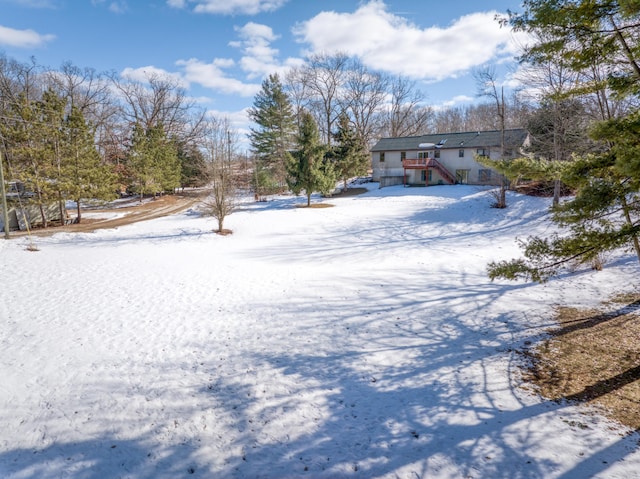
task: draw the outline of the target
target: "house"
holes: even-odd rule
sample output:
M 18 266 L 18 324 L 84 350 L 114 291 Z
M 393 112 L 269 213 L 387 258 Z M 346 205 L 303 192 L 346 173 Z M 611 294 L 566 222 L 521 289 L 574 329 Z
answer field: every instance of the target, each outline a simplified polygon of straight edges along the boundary
M 34 193 L 26 190 L 24 183 L 17 181 L 12 181 L 8 183 L 8 188 L 5 195 L 7 207 L 7 213 L 6 217 L 8 221 L 9 230 L 25 230 L 37 226 L 42 225 L 42 214 L 46 215 L 47 221 L 61 221 L 62 208 L 57 200 L 41 206 L 29 200 L 35 197 Z M 5 230 L 4 221 L 5 216 L 2 205 L 0 205 L 0 230 Z
M 380 139 L 371 149 L 372 159 L 373 181 L 380 182 L 380 187 L 402 184 L 407 185 L 465 184 L 494 184 L 499 177 L 497 172 L 478 163 L 475 159 L 479 156 L 488 157 L 492 159 L 517 157 L 520 153 L 520 149 L 528 144 L 528 132 L 523 129 L 510 129 L 504 131 L 504 155 L 502 151 L 502 130 L 433 134 L 417 136 Z

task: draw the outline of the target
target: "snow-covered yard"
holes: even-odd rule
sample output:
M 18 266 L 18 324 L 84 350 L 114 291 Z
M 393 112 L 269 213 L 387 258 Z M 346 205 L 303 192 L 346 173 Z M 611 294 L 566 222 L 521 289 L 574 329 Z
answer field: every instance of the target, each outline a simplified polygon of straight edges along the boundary
M 520 255 L 514 238 L 554 230 L 546 215 L 548 200 L 513 195 L 506 210 L 491 209 L 488 194 L 470 186 L 371 188 L 365 195 L 322 200 L 336 207 L 317 209 L 296 208 L 303 198 L 280 197 L 266 203 L 248 203 L 224 222 L 235 234 L 224 237 L 211 233 L 215 222 L 194 211 L 95 233 L 61 233 L 35 240 L 40 252 L 26 252 L 27 238 L 0 242 L 1 287 L 0 292 L 0 477 L 7 479 L 92 478 L 358 478 L 640 478 L 639 434 L 627 435 L 608 421 L 579 407 L 545 401 L 519 388 L 517 349 L 537 340 L 551 321 L 552 305 L 595 306 L 602 297 L 640 288 L 637 261 L 631 256 L 612 257 L 604 272 L 579 271 L 542 285 L 488 281 L 485 270 L 488 261 Z

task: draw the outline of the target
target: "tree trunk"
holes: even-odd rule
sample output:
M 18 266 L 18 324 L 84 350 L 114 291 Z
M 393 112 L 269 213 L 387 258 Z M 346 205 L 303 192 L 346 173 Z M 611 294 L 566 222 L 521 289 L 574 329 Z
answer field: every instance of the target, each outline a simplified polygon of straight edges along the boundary
M 81 221 L 81 212 L 80 199 L 78 199 L 76 200 L 77 208 L 77 216 L 75 221 L 76 223 L 80 223 Z
M 633 226 L 633 224 L 630 213 L 628 204 L 625 196 L 621 196 L 621 202 L 625 218 L 628 225 Z M 640 242 L 636 233 L 632 234 L 632 240 L 635 251 L 639 262 L 640 262 Z
M 307 193 L 307 207 L 310 207 L 310 203 L 311 193 Z
M 48 228 L 48 224 L 47 217 L 43 204 L 43 201 L 41 192 L 39 188 L 38 188 L 37 192 L 38 200 L 38 205 L 43 225 L 43 228 Z
M 554 189 L 553 202 L 553 206 L 558 206 L 560 199 L 561 186 L 562 184 L 561 180 L 557 179 L 555 180 L 554 181 Z
M 506 199 L 506 186 L 505 181 L 503 181 L 500 188 L 500 208 L 506 208 L 507 204 Z
M 39 208 L 42 220 L 43 226 L 44 229 L 48 228 L 48 224 L 46 212 L 42 204 L 41 203 L 37 206 L 39 206 Z

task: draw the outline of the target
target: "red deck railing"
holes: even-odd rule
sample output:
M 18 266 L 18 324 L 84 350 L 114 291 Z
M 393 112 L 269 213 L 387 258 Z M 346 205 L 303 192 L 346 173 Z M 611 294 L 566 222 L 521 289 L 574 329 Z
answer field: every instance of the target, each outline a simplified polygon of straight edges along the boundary
M 456 180 L 454 175 L 453 175 L 439 162 L 433 158 L 419 158 L 415 159 L 406 159 L 402 161 L 404 169 L 415 169 L 424 170 L 433 169 L 437 171 L 444 180 L 451 184 L 455 184 Z
M 427 162 L 431 161 L 430 160 L 429 158 L 422 158 L 420 159 L 407 159 L 403 160 L 403 168 L 408 169 L 425 169 L 427 166 Z

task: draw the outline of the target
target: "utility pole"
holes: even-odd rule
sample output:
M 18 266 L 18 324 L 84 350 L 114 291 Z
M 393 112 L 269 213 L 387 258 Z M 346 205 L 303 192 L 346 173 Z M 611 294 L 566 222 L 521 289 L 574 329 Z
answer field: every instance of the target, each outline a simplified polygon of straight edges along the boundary
M 6 191 L 4 177 L 4 170 L 2 158 L 2 153 L 0 150 L 0 193 L 2 197 L 1 202 L 2 202 L 3 216 L 5 239 L 10 239 L 9 226 L 9 221 L 7 204 L 6 197 Z

